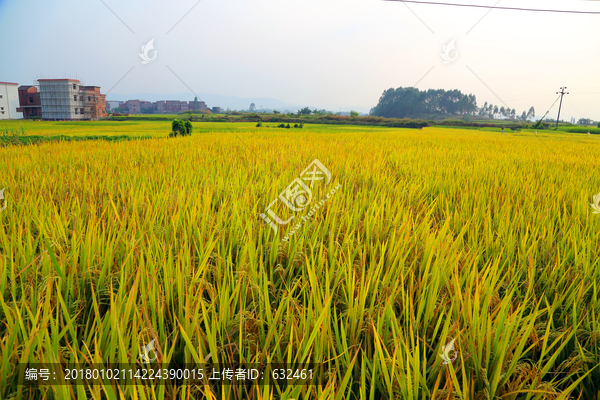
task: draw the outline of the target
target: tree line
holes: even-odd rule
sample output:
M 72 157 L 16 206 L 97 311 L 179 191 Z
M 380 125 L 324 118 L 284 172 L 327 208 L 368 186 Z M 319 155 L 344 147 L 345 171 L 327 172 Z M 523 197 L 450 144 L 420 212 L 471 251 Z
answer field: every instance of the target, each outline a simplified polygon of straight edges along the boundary
M 384 91 L 375 107 L 371 109 L 371 115 L 392 118 L 422 117 L 429 118 L 436 115 L 459 116 L 477 116 L 491 118 L 521 119 L 525 121 L 535 117 L 535 110 L 532 106 L 528 112 L 524 112 L 518 117 L 516 110 L 503 106 L 499 107 L 495 105 L 486 103 L 481 107 L 477 106 L 476 96 L 472 94 L 464 94 L 459 90 L 430 89 L 424 92 L 412 87 L 400 88 L 395 89 L 391 88 Z

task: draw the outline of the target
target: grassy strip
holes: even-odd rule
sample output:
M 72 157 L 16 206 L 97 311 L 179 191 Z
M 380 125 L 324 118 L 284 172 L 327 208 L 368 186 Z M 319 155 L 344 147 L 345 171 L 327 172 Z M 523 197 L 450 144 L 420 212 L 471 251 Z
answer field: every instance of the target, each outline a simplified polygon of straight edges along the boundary
M 304 115 L 300 116 L 289 114 L 266 114 L 247 113 L 240 115 L 212 115 L 192 114 L 191 122 L 258 123 L 256 122 L 271 123 L 310 124 L 333 125 L 373 126 L 420 129 L 424 127 L 440 126 L 470 129 L 487 128 L 502 128 L 519 131 L 525 129 L 533 129 L 533 123 L 529 122 L 506 120 L 478 120 L 468 121 L 461 119 L 446 119 L 442 120 L 424 119 L 412 119 L 408 118 L 402 119 L 378 117 L 374 116 L 355 116 L 357 117 L 334 115 Z M 171 121 L 176 118 L 190 121 L 190 114 L 166 115 L 151 114 L 147 115 L 114 116 L 109 119 L 112 121 Z M 558 130 L 566 132 L 600 134 L 600 128 L 559 125 Z M 542 127 L 537 130 L 553 130 L 553 124 L 544 122 Z
M 587 134 L 588 131 L 592 134 L 600 134 L 600 128 L 592 127 L 588 127 L 566 126 L 560 126 L 560 124 L 558 130 L 561 131 L 573 133 L 580 133 Z
M 131 136 L 127 135 L 113 136 L 102 136 L 98 135 L 84 136 L 70 136 L 64 135 L 52 136 L 48 136 L 26 135 L 28 136 L 10 137 L 0 137 L 0 147 L 5 146 L 31 145 L 49 142 L 65 142 L 78 141 L 101 140 L 112 142 L 146 139 L 150 139 L 153 137 L 147 136 Z

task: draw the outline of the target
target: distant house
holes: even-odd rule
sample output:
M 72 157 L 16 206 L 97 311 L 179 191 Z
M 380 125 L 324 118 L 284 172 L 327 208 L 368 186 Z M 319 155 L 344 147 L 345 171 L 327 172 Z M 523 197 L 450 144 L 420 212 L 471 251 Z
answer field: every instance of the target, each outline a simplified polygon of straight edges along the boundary
M 153 112 L 160 114 L 166 113 L 167 108 L 166 103 L 166 101 L 157 101 L 152 104 L 153 108 Z
M 152 102 L 142 100 L 141 102 L 140 100 L 140 108 L 142 112 L 145 110 L 153 110 L 153 106 Z
M 207 107 L 205 102 L 203 101 L 197 100 L 199 101 L 189 101 L 188 104 L 188 110 L 209 110 L 209 108 Z
M 173 100 L 169 101 L 166 101 L 166 112 L 169 114 L 173 114 L 177 113 L 182 110 L 181 109 L 181 101 L 177 100 Z
M 147 110 L 151 109 L 153 114 L 176 114 L 183 111 L 183 112 L 191 110 L 211 110 L 204 101 L 198 101 L 163 100 L 161 101 L 152 102 L 141 100 L 129 100 L 125 102 L 107 101 L 107 109 L 113 109 L 118 107 L 127 109 L 129 113 L 134 114 L 141 113 L 143 109 Z
M 36 87 L 31 85 L 24 86 L 20 86 L 18 89 L 20 107 L 16 110 L 23 113 L 23 118 L 42 117 L 42 111 L 40 94 Z
M 23 119 L 23 113 L 17 110 L 19 107 L 19 102 L 18 83 L 0 82 L 0 120 L 9 119 Z
M 80 86 L 80 95 L 83 96 L 86 103 L 85 111 L 87 116 L 92 120 L 96 120 L 102 117 L 107 117 L 106 108 L 106 95 L 102 95 L 100 92 L 100 87 L 94 86 Z
M 130 100 L 128 101 L 127 101 L 125 106 L 130 114 L 140 114 L 141 112 L 141 100 Z
M 89 119 L 94 120 L 106 116 L 106 104 L 105 95 L 100 94 L 100 87 L 94 86 L 81 86 L 79 80 L 69 79 L 38 79 L 42 111 L 42 118 L 46 120 L 82 120 Z

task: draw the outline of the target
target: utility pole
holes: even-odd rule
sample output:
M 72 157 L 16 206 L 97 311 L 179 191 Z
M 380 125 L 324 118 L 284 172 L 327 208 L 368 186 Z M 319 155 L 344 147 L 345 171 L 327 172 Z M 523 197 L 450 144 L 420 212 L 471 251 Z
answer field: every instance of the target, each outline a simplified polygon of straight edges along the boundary
M 568 88 L 566 87 L 561 87 L 560 90 L 560 92 L 556 92 L 556 94 L 560 94 L 561 95 L 561 99 L 559 107 L 559 109 L 556 126 L 556 131 L 558 128 L 558 124 L 560 119 L 560 115 L 562 104 L 563 96 L 570 93 L 564 91 Z

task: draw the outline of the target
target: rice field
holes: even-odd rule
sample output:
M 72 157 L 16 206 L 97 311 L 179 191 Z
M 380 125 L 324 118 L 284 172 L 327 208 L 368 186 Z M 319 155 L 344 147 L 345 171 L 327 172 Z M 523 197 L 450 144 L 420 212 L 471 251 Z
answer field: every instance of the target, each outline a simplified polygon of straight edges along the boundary
M 516 134 L 445 128 L 405 129 L 305 125 L 304 129 L 255 128 L 252 124 L 195 124 L 191 137 L 166 139 L 170 124 L 162 122 L 77 123 L 23 122 L 26 131 L 37 134 L 127 134 L 154 138 L 122 142 L 90 141 L 0 147 L 0 189 L 4 187 L 5 207 L 0 216 L 0 398 L 7 399 L 494 399 L 600 399 L 600 214 L 593 214 L 592 196 L 600 191 L 599 171 L 600 137 L 528 130 Z M 126 385 L 24 385 L 18 363 L 58 363 L 66 367 L 80 363 L 139 363 L 141 349 L 154 339 L 156 358 L 162 364 L 241 363 L 314 363 L 324 366 L 317 385 L 259 386 L 203 384 Z M 331 174 L 331 180 L 314 182 L 311 205 L 291 214 L 294 221 L 273 230 L 260 214 L 317 158 Z M 279 204 L 274 210 L 280 216 L 289 211 Z M 318 209 L 311 207 L 328 198 Z

